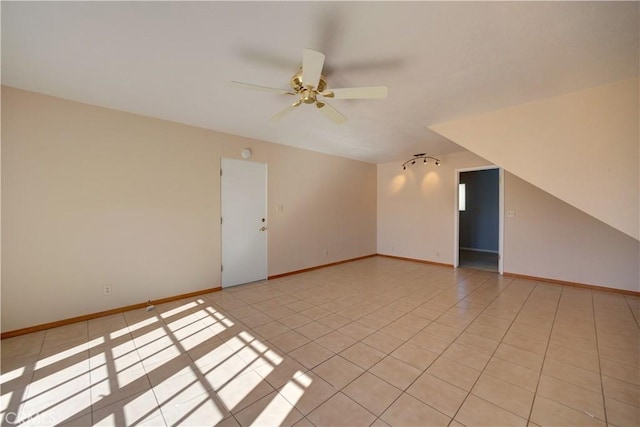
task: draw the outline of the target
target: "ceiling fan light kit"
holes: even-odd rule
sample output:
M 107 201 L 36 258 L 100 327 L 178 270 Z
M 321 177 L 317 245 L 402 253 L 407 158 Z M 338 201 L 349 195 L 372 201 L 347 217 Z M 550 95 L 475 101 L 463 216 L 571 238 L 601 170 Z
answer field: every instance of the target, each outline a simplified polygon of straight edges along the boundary
M 407 165 L 415 165 L 418 160 L 422 159 L 424 164 L 428 164 L 428 160 L 433 160 L 436 166 L 440 166 L 441 163 L 439 159 L 429 156 L 426 155 L 426 153 L 418 153 L 413 155 L 413 158 L 410 159 L 406 161 L 402 164 L 402 169 L 405 170 L 407 169 Z
M 322 72 L 324 65 L 325 57 L 323 53 L 310 49 L 303 49 L 303 66 L 290 78 L 290 85 L 293 91 L 279 89 L 235 81 L 230 82 L 234 86 L 254 90 L 279 94 L 298 96 L 298 100 L 270 117 L 268 121 L 277 121 L 302 104 L 313 104 L 330 119 L 338 124 L 345 122 L 347 118 L 331 105 L 319 99 L 318 97 L 334 99 L 382 99 L 387 97 L 388 90 L 386 86 L 344 88 L 326 90 L 329 84 Z

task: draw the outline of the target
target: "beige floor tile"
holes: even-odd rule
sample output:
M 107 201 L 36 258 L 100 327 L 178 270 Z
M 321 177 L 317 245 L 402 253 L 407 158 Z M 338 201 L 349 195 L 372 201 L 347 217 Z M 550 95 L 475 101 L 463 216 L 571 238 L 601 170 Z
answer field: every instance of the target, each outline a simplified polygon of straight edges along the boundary
M 366 327 L 371 328 L 375 330 L 378 330 L 383 327 L 387 325 L 394 320 L 372 314 L 370 314 L 357 319 L 357 323 L 359 323 Z
M 0 355 L 2 359 L 6 358 L 21 357 L 26 357 L 39 354 L 42 348 L 46 331 L 41 331 L 30 334 L 4 339 L 0 343 Z
M 530 337 L 540 341 L 546 342 L 549 340 L 551 333 L 551 327 L 549 327 L 538 325 L 533 325 L 526 323 L 519 322 L 517 318 L 516 321 L 510 326 L 509 332 L 511 332 Z
M 279 320 L 280 322 L 290 328 L 294 329 L 304 325 L 313 321 L 312 319 L 299 313 L 294 313 L 280 319 Z
M 598 351 L 596 338 L 585 338 L 577 337 L 554 330 L 550 340 L 550 344 L 568 347 L 582 352 L 597 355 Z
M 450 418 L 426 404 L 415 398 L 405 393 L 403 393 L 380 417 L 383 421 L 392 426 L 443 426 L 448 425 Z
M 420 306 L 410 312 L 410 313 L 427 320 L 432 321 L 438 317 L 443 313 L 430 309 L 427 307 Z
M 265 314 L 260 312 L 247 317 L 242 319 L 242 323 L 246 325 L 251 328 L 259 327 L 259 326 L 267 324 L 276 320 Z
M 316 306 L 314 306 L 299 312 L 302 314 L 314 320 L 318 320 L 331 314 L 332 314 L 330 311 Z
M 420 330 L 429 325 L 431 321 L 419 316 L 415 315 L 410 313 L 403 316 L 399 318 L 396 322 L 400 324 L 403 324 L 414 329 Z
M 490 339 L 496 341 L 501 341 L 506 332 L 506 329 L 497 329 L 491 326 L 482 324 L 478 324 L 472 323 L 466 330 L 467 332 L 482 336 Z
M 386 354 L 389 354 L 403 344 L 404 341 L 398 338 L 385 334 L 381 332 L 376 332 L 362 340 L 362 343 L 366 344 L 383 352 Z
M 341 356 L 364 369 L 368 369 L 379 362 L 381 360 L 386 357 L 385 353 L 361 342 L 359 342 L 340 353 Z
M 564 347 L 554 344 L 550 344 L 547 351 L 546 357 L 596 372 L 600 372 L 599 362 L 597 356 Z
M 612 425 L 619 426 L 636 426 L 640 425 L 640 411 L 637 406 L 631 405 L 625 403 L 609 397 L 605 397 L 605 402 L 607 413 L 607 419 Z
M 366 337 L 370 335 L 377 330 L 371 327 L 366 326 L 359 322 L 353 322 L 338 329 L 338 331 L 357 340 L 361 340 Z
M 493 354 L 500 342 L 494 340 L 467 332 L 463 332 L 456 340 L 455 343 L 481 351 L 486 353 Z
M 319 318 L 319 322 L 326 325 L 335 330 L 345 326 L 353 322 L 352 320 L 346 317 L 333 313 L 329 315 L 320 319 Z
M 300 420 L 297 423 L 293 424 L 293 427 L 315 427 L 314 424 L 307 418 L 305 417 Z
M 495 315 L 501 315 L 500 311 L 490 308 L 488 308 L 485 312 L 478 317 L 472 324 L 477 325 L 487 326 L 496 330 L 505 331 L 509 328 L 512 322 L 514 315 L 509 315 L 502 317 L 498 317 Z M 509 309 L 508 312 L 510 313 L 514 311 L 514 309 Z
M 330 350 L 335 353 L 339 353 L 352 345 L 357 342 L 355 339 L 348 336 L 337 331 L 334 331 L 324 336 L 319 338 L 315 342 Z
M 468 394 L 468 392 L 444 381 L 425 372 L 407 389 L 407 393 L 427 404 L 450 417 L 453 417 Z
M 592 417 L 581 411 L 576 410 L 539 395 L 537 395 L 532 408 L 531 420 L 542 426 L 593 427 L 604 427 L 607 425 L 602 421 Z
M 163 415 L 151 390 L 135 395 L 129 397 L 102 408 L 93 410 L 92 415 L 92 425 L 103 425 L 107 426 L 114 425 L 164 425 L 164 420 Z M 229 415 L 223 408 L 215 413 L 212 410 L 209 414 L 213 423 Z M 170 417 L 170 420 L 175 420 L 175 417 Z
M 304 366 L 294 359 L 286 355 L 285 355 L 279 363 L 275 364 L 264 364 L 254 369 L 254 371 L 269 383 L 273 388 L 279 388 L 301 373 L 308 371 Z
M 235 415 L 235 418 L 240 426 L 247 426 L 251 425 L 260 426 L 292 426 L 303 418 L 302 413 L 295 409 L 293 405 L 280 394 L 275 391 L 250 405 Z
M 384 422 L 381 418 L 377 418 L 375 422 L 369 427 L 391 427 L 388 423 Z
M 311 369 L 333 356 L 335 354 L 314 342 L 310 342 L 290 352 L 289 355 L 295 359 L 307 368 Z
M 42 344 L 42 351 L 50 347 L 60 347 L 65 346 L 68 348 L 82 343 L 86 343 L 88 339 L 88 323 L 84 321 L 46 330 L 44 340 Z
M 91 412 L 91 397 L 89 387 L 89 373 L 74 377 L 66 377 L 61 373 L 50 379 L 42 379 L 36 384 L 30 384 L 26 393 L 27 398 L 22 401 L 23 405 L 17 410 L 18 417 L 25 417 L 21 414 L 37 414 L 37 420 L 61 420 L 79 417 Z
M 92 414 L 90 412 L 78 417 L 74 417 L 70 418 L 66 417 L 63 419 L 58 418 L 54 420 L 56 426 L 61 427 L 83 427 L 87 426 L 92 425 Z M 166 425 L 160 413 L 156 426 L 162 426 Z M 28 423 L 23 424 L 28 426 Z
M 437 354 L 442 354 L 450 344 L 451 342 L 440 339 L 421 331 L 409 340 L 408 341 L 409 343 L 414 344 L 420 347 L 424 348 Z
M 214 425 L 230 416 L 229 411 L 225 408 L 224 404 L 217 400 L 213 392 L 208 392 L 188 401 L 171 405 L 171 404 L 166 405 L 161 408 L 164 419 L 167 425 Z M 139 410 L 137 415 L 146 413 L 143 408 L 133 408 Z
M 445 357 L 439 357 L 430 367 L 426 372 L 465 390 L 470 391 L 481 372 L 479 371 Z
M 528 419 L 533 401 L 534 393 L 525 389 L 501 380 L 486 374 L 482 374 L 478 380 L 471 392 L 473 394 L 525 419 Z
M 463 404 L 455 418 L 459 422 L 469 427 L 478 426 L 527 426 L 527 420 L 519 417 L 491 403 L 477 397 L 470 395 Z
M 522 349 L 539 355 L 544 356 L 546 351 L 547 345 L 547 341 L 541 341 L 537 339 L 510 331 L 504 337 L 502 342 L 510 345 L 514 347 Z
M 311 341 L 306 337 L 293 330 L 289 331 L 270 339 L 269 342 L 275 345 L 279 349 L 284 352 L 289 352 Z
M 454 341 L 462 331 L 462 329 L 456 328 L 439 323 L 436 319 L 436 322 L 432 323 L 422 330 L 423 332 L 430 335 L 440 339 L 449 343 Z
M 388 325 L 380 329 L 380 332 L 384 333 L 391 336 L 398 338 L 403 341 L 407 340 L 414 336 L 420 329 L 413 328 L 397 322 L 393 322 Z
M 612 398 L 622 402 L 636 407 L 640 407 L 640 386 L 606 376 L 602 377 L 604 393 L 606 397 Z
M 308 415 L 307 418 L 313 423 L 318 426 L 357 426 L 370 425 L 376 420 L 376 416 L 359 405 L 344 394 L 339 392 L 332 397 Z
M 279 393 L 284 397 L 302 413 L 307 414 L 319 406 L 339 391 L 313 372 L 309 371 L 302 374 L 297 375 L 291 382 L 278 389 Z
M 452 343 L 446 351 L 442 354 L 443 356 L 478 370 L 483 370 L 492 355 L 487 353 L 476 351 L 474 349 L 454 343 Z
M 386 381 L 398 388 L 404 391 L 421 373 L 421 371 L 393 357 L 388 356 L 370 369 L 369 372 Z
M 281 323 L 276 320 L 265 325 L 262 325 L 255 328 L 253 330 L 262 337 L 267 340 L 282 334 L 291 330 L 287 325 Z
M 640 346 L 635 346 L 631 349 L 626 350 L 604 346 L 599 344 L 599 355 L 601 359 L 606 359 L 615 361 L 619 363 L 625 364 L 633 367 L 640 370 L 640 359 L 639 354 L 640 350 Z
M 392 356 L 420 370 L 425 370 L 438 356 L 437 354 L 428 350 L 407 342 L 396 349 L 391 355 Z
M 274 388 L 267 383 L 262 377 L 255 372 L 251 371 L 234 377 L 222 386 L 215 389 L 216 395 L 229 411 L 236 413 L 265 396 L 274 391 Z
M 542 367 L 543 357 L 537 354 L 533 353 L 505 344 L 500 344 L 495 353 L 494 357 L 516 364 L 535 371 L 540 371 Z
M 314 340 L 331 332 L 333 329 L 325 325 L 316 321 L 314 321 L 294 329 L 299 333 L 303 335 L 311 340 Z
M 545 397 L 577 410 L 582 411 L 604 421 L 605 419 L 602 394 L 588 390 L 543 374 L 542 373 L 537 394 Z
M 365 370 L 338 355 L 336 355 L 314 368 L 313 372 L 322 378 L 336 388 L 341 389 L 364 372 Z
M 631 366 L 617 363 L 606 359 L 601 359 L 600 362 L 602 371 L 602 375 L 608 376 L 614 378 L 632 383 L 640 386 L 640 371 Z
M 366 372 L 344 388 L 343 393 L 379 417 L 386 409 L 402 392 L 398 389 L 390 384 L 367 372 Z
M 452 327 L 458 329 L 464 329 L 470 324 L 471 324 L 473 319 L 471 319 L 447 313 L 445 313 L 436 320 L 437 323 Z
M 601 393 L 602 389 L 601 378 L 599 373 L 585 369 L 549 358 L 547 358 L 544 363 L 543 372 L 545 374 L 573 384 L 590 390 L 596 392 Z
M 507 382 L 511 384 L 516 385 L 532 392 L 535 392 L 537 387 L 539 376 L 539 372 L 534 371 L 516 364 L 494 357 L 489 362 L 484 371 L 484 373 Z

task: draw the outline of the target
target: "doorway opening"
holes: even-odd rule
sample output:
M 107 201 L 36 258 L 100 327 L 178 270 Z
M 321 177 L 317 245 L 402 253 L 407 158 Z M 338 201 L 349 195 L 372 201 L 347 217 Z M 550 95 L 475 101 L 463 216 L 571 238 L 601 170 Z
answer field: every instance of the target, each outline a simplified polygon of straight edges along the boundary
M 457 170 L 457 179 L 456 216 L 455 266 L 503 273 L 502 252 L 503 212 L 503 170 L 497 167 L 478 168 Z

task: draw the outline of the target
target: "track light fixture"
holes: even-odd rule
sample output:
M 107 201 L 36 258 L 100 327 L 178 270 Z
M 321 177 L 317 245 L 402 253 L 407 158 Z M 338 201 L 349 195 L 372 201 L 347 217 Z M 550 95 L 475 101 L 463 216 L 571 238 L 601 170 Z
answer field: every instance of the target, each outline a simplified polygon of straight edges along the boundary
M 402 164 L 403 171 L 404 170 L 406 170 L 408 164 L 414 165 L 416 164 L 416 160 L 423 159 L 423 163 L 426 164 L 428 163 L 428 159 L 433 160 L 436 166 L 440 166 L 440 160 L 436 158 L 429 156 L 426 155 L 426 153 L 416 153 L 418 154 L 414 154 L 413 158 L 406 161 Z

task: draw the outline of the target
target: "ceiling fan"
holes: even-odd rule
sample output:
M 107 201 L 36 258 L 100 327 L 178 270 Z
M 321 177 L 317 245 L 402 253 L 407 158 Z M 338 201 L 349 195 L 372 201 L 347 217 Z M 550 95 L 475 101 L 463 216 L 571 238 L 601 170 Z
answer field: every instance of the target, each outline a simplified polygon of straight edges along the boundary
M 322 74 L 325 58 L 323 53 L 310 49 L 304 49 L 302 65 L 299 70 L 292 77 L 290 81 L 291 91 L 234 81 L 230 82 L 234 86 L 255 90 L 285 95 L 297 96 L 298 98 L 295 102 L 270 117 L 269 121 L 277 121 L 302 104 L 313 104 L 329 118 L 338 124 L 345 122 L 347 118 L 328 103 L 324 102 L 324 98 L 341 99 L 379 99 L 386 98 L 388 91 L 387 86 L 362 87 L 342 88 L 327 90 L 327 80 Z

